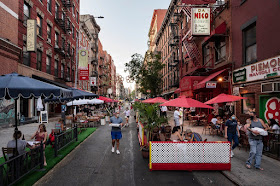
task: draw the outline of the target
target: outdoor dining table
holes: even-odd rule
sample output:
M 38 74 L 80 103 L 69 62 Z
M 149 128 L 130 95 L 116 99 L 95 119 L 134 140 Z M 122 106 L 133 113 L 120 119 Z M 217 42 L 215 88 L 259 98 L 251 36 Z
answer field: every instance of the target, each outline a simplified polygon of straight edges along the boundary
M 197 116 L 191 116 L 192 120 L 197 120 L 198 121 L 197 125 L 199 126 L 200 122 L 201 119 L 205 117 L 206 116 L 201 116 L 195 115 Z

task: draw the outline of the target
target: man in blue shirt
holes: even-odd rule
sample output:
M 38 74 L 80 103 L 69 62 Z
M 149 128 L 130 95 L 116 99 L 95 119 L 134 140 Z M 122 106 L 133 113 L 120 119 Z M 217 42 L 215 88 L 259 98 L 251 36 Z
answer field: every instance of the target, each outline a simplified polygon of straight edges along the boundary
M 115 142 L 117 142 L 117 148 L 116 152 L 118 155 L 120 154 L 119 147 L 119 141 L 122 137 L 121 128 L 123 126 L 123 122 L 122 118 L 119 117 L 119 112 L 115 112 L 113 117 L 110 118 L 110 124 L 120 124 L 119 127 L 116 127 L 112 126 L 111 134 L 112 140 L 112 153 L 114 153 L 115 151 Z

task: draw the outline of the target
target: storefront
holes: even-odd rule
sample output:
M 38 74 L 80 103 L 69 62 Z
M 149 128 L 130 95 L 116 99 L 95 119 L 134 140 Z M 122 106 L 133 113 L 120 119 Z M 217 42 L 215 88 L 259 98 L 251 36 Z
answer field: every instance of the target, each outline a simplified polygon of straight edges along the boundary
M 272 118 L 279 122 L 280 120 L 280 55 L 272 58 L 268 59 L 237 69 L 233 73 L 233 90 L 235 95 L 240 95 L 248 99 L 237 102 L 236 109 L 237 117 L 241 118 L 241 122 L 245 123 L 245 121 L 248 117 L 248 111 L 254 108 L 258 116 L 266 122 L 268 119 Z

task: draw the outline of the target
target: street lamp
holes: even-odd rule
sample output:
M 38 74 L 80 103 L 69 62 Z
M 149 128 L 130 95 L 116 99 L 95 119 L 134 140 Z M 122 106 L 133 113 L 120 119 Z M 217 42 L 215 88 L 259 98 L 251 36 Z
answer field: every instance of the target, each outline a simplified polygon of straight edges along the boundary
M 77 88 L 77 84 L 78 78 L 77 80 L 78 76 L 78 61 L 79 47 L 79 33 L 78 31 L 78 35 L 76 43 L 76 67 L 75 71 L 76 69 L 75 74 L 75 88 Z M 87 19 L 83 21 L 82 22 L 84 23 L 89 20 L 93 18 L 91 17 Z M 94 18 L 98 18 L 102 19 L 105 17 L 101 16 L 97 16 L 99 17 L 92 17 Z

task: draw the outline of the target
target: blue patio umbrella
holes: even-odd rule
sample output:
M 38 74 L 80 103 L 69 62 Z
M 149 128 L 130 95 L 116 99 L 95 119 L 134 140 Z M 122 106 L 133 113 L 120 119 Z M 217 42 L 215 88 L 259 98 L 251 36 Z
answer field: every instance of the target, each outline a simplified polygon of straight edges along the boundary
M 63 98 L 72 97 L 72 91 L 52 85 L 41 81 L 37 80 L 15 73 L 10 73 L 12 74 L 8 74 L 0 76 L 0 99 L 15 99 L 15 105 L 18 105 L 17 104 L 17 100 L 19 97 L 26 98 L 30 98 L 34 97 L 37 98 L 41 97 L 45 98 L 54 97 L 59 97 Z M 17 124 L 17 107 L 15 106 L 15 131 L 18 131 Z M 17 148 L 17 139 L 16 141 L 16 150 Z

